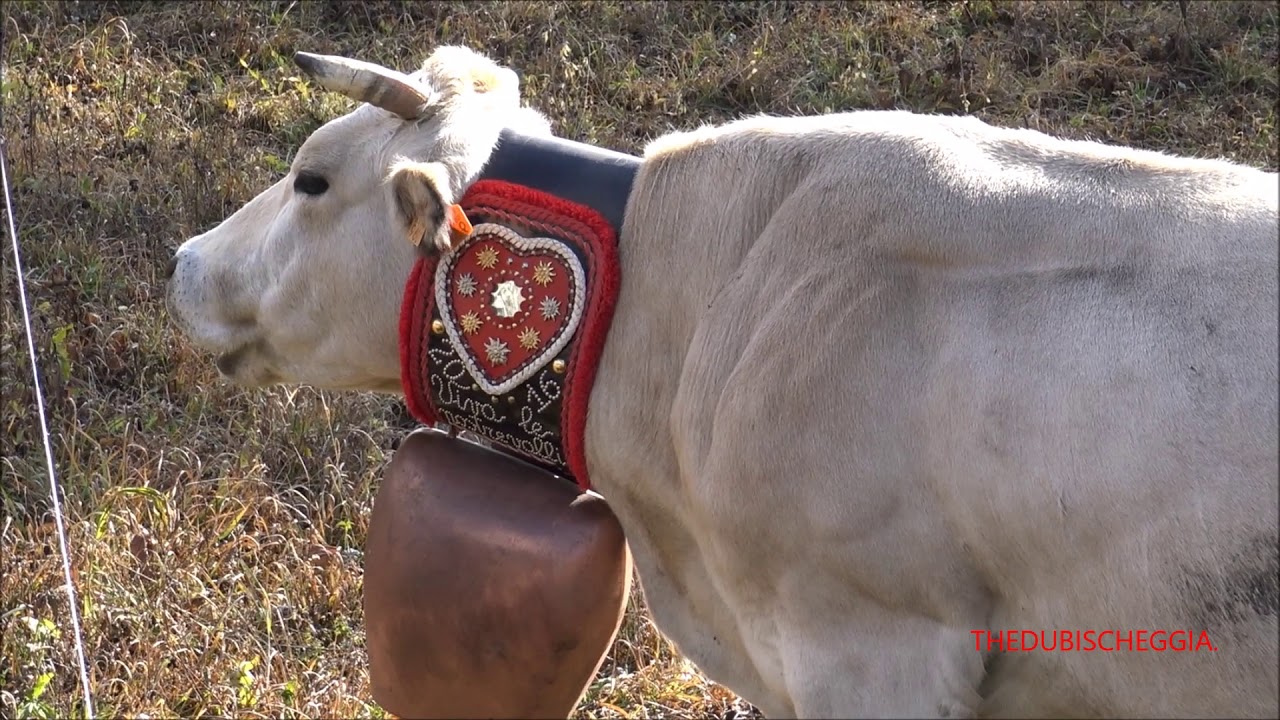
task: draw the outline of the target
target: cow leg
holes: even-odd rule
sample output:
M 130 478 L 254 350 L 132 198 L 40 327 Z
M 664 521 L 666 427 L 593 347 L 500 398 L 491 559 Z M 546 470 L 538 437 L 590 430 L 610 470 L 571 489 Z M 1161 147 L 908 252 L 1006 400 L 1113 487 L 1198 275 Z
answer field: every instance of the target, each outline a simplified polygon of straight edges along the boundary
M 777 482 L 777 497 L 755 485 L 759 498 L 729 491 L 728 482 L 708 497 L 720 497 L 719 503 L 690 502 L 685 511 L 704 515 L 686 525 L 708 530 L 696 540 L 702 575 L 683 579 L 687 585 L 713 589 L 722 608 L 715 611 L 716 619 L 732 618 L 733 630 L 719 633 L 719 645 L 690 641 L 678 622 L 666 624 L 684 652 L 712 678 L 733 688 L 772 717 L 972 717 L 978 711 L 985 654 L 976 649 L 972 630 L 986 628 L 992 600 L 976 574 L 967 569 L 962 549 L 937 538 L 941 526 L 929 505 L 900 498 L 883 505 L 866 496 L 864 517 L 846 507 L 848 519 L 830 527 L 818 497 L 801 512 L 799 487 L 822 487 L 823 481 L 790 475 L 790 489 Z M 707 474 L 694 485 L 711 487 L 718 477 L 741 482 L 743 475 Z M 744 452 L 738 460 L 768 469 L 768 462 Z M 669 613 L 676 618 L 697 619 L 688 607 Z M 743 649 L 726 658 L 728 647 Z M 678 604 L 682 596 L 662 599 Z M 719 507 L 726 515 L 713 521 Z
M 671 416 L 682 491 L 677 507 L 707 574 L 686 579 L 687 586 L 711 585 L 733 620 L 755 674 L 764 679 L 776 705 L 802 717 L 957 717 L 977 712 L 984 655 L 975 649 L 972 630 L 986 628 L 993 597 L 967 546 L 953 531 L 937 478 L 922 460 L 918 442 L 930 433 L 910 394 L 909 366 L 893 359 L 908 356 L 875 343 L 809 344 L 803 353 L 786 352 L 795 337 L 865 338 L 878 321 L 849 310 L 861 306 L 843 278 L 820 276 L 779 302 L 746 333 L 734 325 L 738 316 L 727 311 L 701 327 L 684 369 Z M 737 690 L 739 677 L 720 680 Z M 840 329 L 840 323 L 861 323 L 858 328 Z M 708 402 L 707 387 L 721 388 Z M 772 428 L 797 428 L 774 436 Z
M 753 662 L 737 620 L 716 582 L 708 582 L 712 575 L 696 538 L 687 529 L 678 503 L 664 502 L 662 493 L 652 493 L 652 483 L 645 493 L 632 486 L 617 486 L 609 492 L 608 501 L 627 530 L 627 542 L 640 577 L 645 600 L 655 625 L 705 676 L 730 688 L 769 717 L 792 717 L 796 714 L 776 666 L 761 667 Z
M 883 476 L 861 468 L 833 442 L 819 455 L 802 442 L 787 445 L 739 444 L 722 452 L 714 440 L 699 475 L 684 477 L 682 502 L 661 503 L 666 514 L 679 518 L 658 520 L 656 507 L 638 526 L 680 528 L 689 536 L 677 543 L 678 532 L 646 537 L 638 531 L 631 541 L 650 601 L 660 628 L 711 678 L 732 688 L 771 717 L 972 717 L 978 707 L 984 655 L 975 648 L 972 630 L 986 628 L 992 599 L 961 544 L 951 539 L 942 514 L 919 485 L 895 473 Z M 735 422 L 751 422 L 751 413 L 739 412 L 761 395 L 758 391 L 742 404 L 729 404 L 716 429 L 736 433 Z M 653 502 L 623 497 L 624 515 Z M 816 472 L 825 464 L 857 470 L 858 475 Z
M 894 555 L 912 550 L 911 534 L 928 534 L 929 525 L 904 518 L 900 533 L 881 528 L 887 536 L 862 543 L 815 542 L 788 519 L 787 504 L 773 501 L 774 517 L 719 528 L 706 517 L 703 503 L 659 504 L 617 492 L 618 513 L 637 530 L 629 539 L 656 624 L 709 678 L 730 687 L 770 717 L 971 717 L 978 708 L 984 655 L 975 648 L 971 630 L 986 627 L 987 597 L 980 587 L 946 577 L 945 566 L 957 560 L 940 542 L 918 558 L 916 564 L 940 564 L 919 574 Z M 752 517 L 753 499 L 725 491 L 721 497 L 738 507 L 737 517 Z M 709 531 L 684 537 L 678 529 L 692 527 Z M 639 528 L 660 528 L 666 531 L 652 536 Z M 895 574 L 898 581 L 877 579 L 881 573 Z M 696 485 L 715 484 L 710 475 Z
M 653 618 L 659 629 L 709 678 L 734 690 L 769 717 L 972 717 L 979 701 L 977 690 L 983 674 L 983 655 L 976 650 L 970 630 L 986 627 L 982 592 L 953 590 L 940 574 L 931 578 L 941 591 L 921 590 L 919 597 L 949 595 L 962 610 L 940 613 L 904 610 L 878 593 L 864 591 L 876 573 L 853 567 L 831 572 L 843 560 L 875 559 L 866 549 L 847 554 L 838 547 L 804 543 L 794 532 L 777 532 L 793 525 L 783 521 L 785 505 L 771 522 L 742 523 L 728 537 L 688 534 L 686 528 L 710 526 L 687 515 L 700 509 L 693 504 L 660 502 L 660 495 L 638 493 L 619 487 L 608 497 L 623 522 Z M 894 563 L 903 573 L 901 586 L 910 593 L 906 564 Z M 741 494 L 725 494 L 740 506 L 754 504 Z M 944 557 L 946 552 L 931 552 L 930 559 Z M 773 559 L 788 557 L 795 562 L 775 563 Z M 945 623 L 929 615 L 947 615 Z M 799 539 L 793 550 L 782 547 Z

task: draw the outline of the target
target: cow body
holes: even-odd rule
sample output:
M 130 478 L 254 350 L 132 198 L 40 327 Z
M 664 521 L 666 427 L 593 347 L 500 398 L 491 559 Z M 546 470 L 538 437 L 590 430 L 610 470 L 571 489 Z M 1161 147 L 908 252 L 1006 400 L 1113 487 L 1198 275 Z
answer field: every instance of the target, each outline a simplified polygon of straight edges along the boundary
M 774 716 L 923 716 L 1262 715 L 1277 714 L 1277 175 L 1224 162 L 1187 159 L 992 127 L 975 119 L 861 112 L 806 118 L 756 118 L 661 138 L 650 146 L 632 191 L 619 244 L 623 284 L 592 396 L 586 431 L 589 475 L 621 521 L 655 622 L 704 672 Z M 477 175 L 498 131 L 492 122 L 469 135 L 445 113 L 420 132 L 449 137 L 448 144 L 418 137 L 383 112 L 364 107 L 308 140 L 291 171 L 333 153 L 341 132 L 380 140 L 344 183 L 342 196 L 293 197 L 284 181 L 179 252 L 169 305 L 196 343 L 229 359 L 218 366 L 241 383 L 293 382 L 384 390 L 398 386 L 395 307 L 413 256 L 397 216 L 434 215 Z M 1138 633 L 1205 632 L 1217 651 L 991 652 L 982 633 L 1023 630 Z M 272 331 L 308 323 L 252 313 L 251 294 L 305 298 L 275 307 L 328 320 L 327 334 L 313 341 Z M 237 269 L 230 250 L 250 245 L 268 227 L 260 261 L 290 268 L 294 292 L 268 287 L 272 268 Z M 359 217 L 360 237 L 326 237 L 321 219 Z M 293 216 L 314 217 L 305 250 L 288 251 Z M 300 253 L 328 258 L 310 265 L 353 279 L 298 278 Z M 403 167 L 381 188 L 386 169 L 405 156 L 434 167 L 411 174 Z M 477 110 L 455 96 L 452 107 L 474 124 Z M 430 194 L 412 189 L 453 168 Z
M 774 715 L 1155 715 L 1276 713 L 1277 296 L 1277 176 L 1219 162 L 1187 160 L 991 127 L 975 120 L 869 112 L 800 119 L 759 118 L 660 140 L 648 153 L 629 206 L 622 245 L 623 287 L 593 399 L 587 440 L 593 480 L 623 522 L 655 620 L 701 668 Z M 976 630 L 1206 630 L 1218 652 L 1012 652 L 989 658 L 975 647 Z

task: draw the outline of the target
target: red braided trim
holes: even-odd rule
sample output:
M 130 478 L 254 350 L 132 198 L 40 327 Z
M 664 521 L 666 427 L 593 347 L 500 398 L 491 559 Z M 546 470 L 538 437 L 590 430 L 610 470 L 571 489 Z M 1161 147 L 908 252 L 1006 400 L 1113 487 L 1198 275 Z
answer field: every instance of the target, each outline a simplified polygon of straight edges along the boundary
M 437 258 L 433 256 L 419 258 L 415 263 L 405 287 L 399 321 L 399 342 L 402 388 L 408 410 L 413 417 L 427 426 L 434 426 L 437 416 L 431 397 L 429 381 L 424 372 L 426 366 L 429 323 L 434 304 L 433 279 Z

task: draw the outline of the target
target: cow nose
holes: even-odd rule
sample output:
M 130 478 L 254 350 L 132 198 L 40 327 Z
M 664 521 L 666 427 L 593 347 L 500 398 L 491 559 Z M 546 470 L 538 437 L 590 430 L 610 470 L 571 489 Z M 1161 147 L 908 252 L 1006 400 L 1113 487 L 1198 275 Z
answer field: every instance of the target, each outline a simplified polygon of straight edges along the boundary
M 165 279 L 168 280 L 172 278 L 176 270 L 178 260 L 176 254 L 169 261 L 165 270 Z

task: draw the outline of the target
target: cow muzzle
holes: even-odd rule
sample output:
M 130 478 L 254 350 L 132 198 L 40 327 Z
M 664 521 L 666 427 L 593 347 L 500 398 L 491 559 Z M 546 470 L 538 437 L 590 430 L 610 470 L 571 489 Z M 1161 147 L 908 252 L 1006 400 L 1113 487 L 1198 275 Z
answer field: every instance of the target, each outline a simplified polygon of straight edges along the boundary
M 251 322 L 246 312 L 236 310 L 231 301 L 235 298 L 235 289 L 244 282 L 217 263 L 210 263 L 205 255 L 208 245 L 197 238 L 186 243 L 176 252 L 166 268 L 167 282 L 166 305 L 172 318 L 193 343 L 209 352 L 227 352 L 246 343 L 249 339 Z

